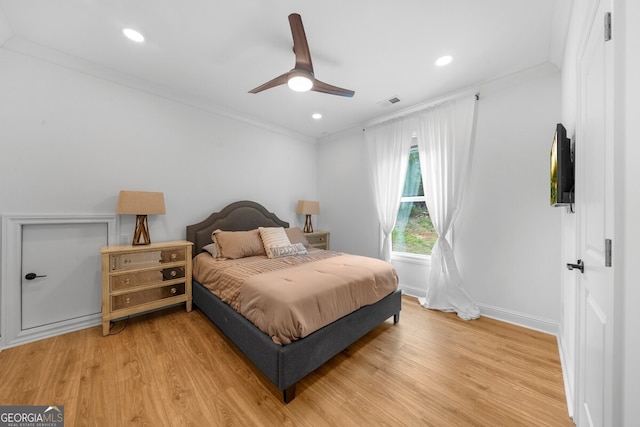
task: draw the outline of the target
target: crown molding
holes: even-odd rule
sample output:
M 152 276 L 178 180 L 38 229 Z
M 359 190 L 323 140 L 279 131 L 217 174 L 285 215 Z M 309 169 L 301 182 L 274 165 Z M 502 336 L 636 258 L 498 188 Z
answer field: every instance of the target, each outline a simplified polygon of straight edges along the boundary
M 209 100 L 179 92 L 167 86 L 138 78 L 133 76 L 63 52 L 43 46 L 25 39 L 14 36 L 12 32 L 1 47 L 10 51 L 87 75 L 136 90 L 195 108 L 223 117 L 240 122 L 304 142 L 311 143 L 317 142 L 316 138 L 295 132 L 291 130 L 265 122 L 219 106 Z M 0 14 L 0 40 L 2 40 L 2 18 Z

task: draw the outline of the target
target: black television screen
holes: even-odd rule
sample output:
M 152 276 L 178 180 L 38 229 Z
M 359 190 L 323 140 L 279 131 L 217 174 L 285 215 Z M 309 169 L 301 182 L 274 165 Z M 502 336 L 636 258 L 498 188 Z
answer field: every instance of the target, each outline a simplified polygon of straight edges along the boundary
M 557 124 L 550 153 L 550 202 L 551 206 L 565 206 L 573 203 L 574 180 L 574 168 L 571 149 L 571 141 L 566 135 L 566 130 L 562 124 Z

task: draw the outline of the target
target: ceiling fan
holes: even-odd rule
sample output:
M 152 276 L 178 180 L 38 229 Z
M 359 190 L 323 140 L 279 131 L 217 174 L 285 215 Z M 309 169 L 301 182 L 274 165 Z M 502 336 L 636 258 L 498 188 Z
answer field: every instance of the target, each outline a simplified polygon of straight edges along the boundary
M 293 69 L 253 89 L 248 92 L 256 94 L 260 92 L 280 85 L 287 84 L 293 90 L 302 92 L 310 90 L 323 93 L 348 97 L 353 97 L 354 91 L 342 88 L 328 84 L 316 79 L 314 75 L 311 57 L 307 42 L 302 20 L 299 14 L 293 13 L 288 16 L 293 38 L 293 49 L 296 61 Z

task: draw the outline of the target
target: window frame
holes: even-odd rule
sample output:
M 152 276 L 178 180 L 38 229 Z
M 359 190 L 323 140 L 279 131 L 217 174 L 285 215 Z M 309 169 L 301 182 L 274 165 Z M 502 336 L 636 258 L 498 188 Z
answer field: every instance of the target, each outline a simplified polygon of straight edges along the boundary
M 423 265 L 426 264 L 430 265 L 431 255 L 421 254 L 417 254 L 408 252 L 394 251 L 393 248 L 393 244 L 392 242 L 391 255 L 391 259 L 394 260 L 402 260 L 400 261 Z M 412 202 L 424 202 L 426 206 L 426 195 L 421 196 L 402 196 L 398 205 L 397 209 L 399 209 L 401 203 Z M 418 157 L 419 155 L 417 144 L 412 144 L 410 148 L 410 153 L 414 150 L 418 151 Z M 394 228 L 395 230 L 395 223 Z

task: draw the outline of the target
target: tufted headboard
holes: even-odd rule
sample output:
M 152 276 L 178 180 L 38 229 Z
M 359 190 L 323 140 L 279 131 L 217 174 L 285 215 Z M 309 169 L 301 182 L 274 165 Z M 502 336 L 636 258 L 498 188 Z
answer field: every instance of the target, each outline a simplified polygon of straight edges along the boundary
M 193 252 L 194 256 L 200 253 L 203 247 L 211 243 L 211 235 L 214 230 L 219 229 L 226 231 L 245 231 L 255 229 L 259 227 L 289 227 L 289 223 L 281 220 L 274 214 L 258 203 L 251 201 L 239 201 L 230 204 L 218 212 L 214 212 L 206 219 L 198 223 L 186 226 L 186 239 L 194 243 L 194 248 Z

